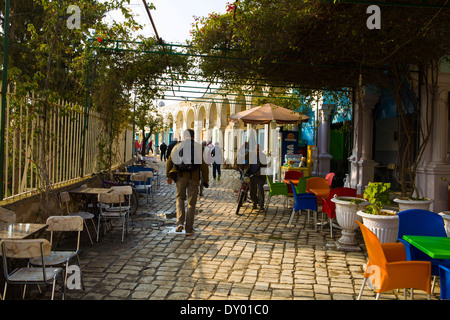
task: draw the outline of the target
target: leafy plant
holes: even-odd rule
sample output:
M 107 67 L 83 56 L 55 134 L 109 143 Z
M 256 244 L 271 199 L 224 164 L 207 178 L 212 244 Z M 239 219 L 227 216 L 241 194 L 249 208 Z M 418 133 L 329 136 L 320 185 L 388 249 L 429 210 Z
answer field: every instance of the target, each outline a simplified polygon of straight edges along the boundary
M 366 213 L 373 214 L 380 214 L 383 207 L 390 204 L 390 195 L 391 189 L 390 191 L 391 183 L 375 182 L 370 182 L 364 192 L 364 198 L 367 198 L 370 203 L 366 208 Z

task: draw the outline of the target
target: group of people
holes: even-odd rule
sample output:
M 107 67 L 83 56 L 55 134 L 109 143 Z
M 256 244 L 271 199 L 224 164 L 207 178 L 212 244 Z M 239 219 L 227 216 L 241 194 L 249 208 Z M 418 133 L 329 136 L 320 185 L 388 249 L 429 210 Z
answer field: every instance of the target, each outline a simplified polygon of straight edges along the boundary
M 222 157 L 221 150 L 218 143 L 213 146 L 211 142 L 200 144 L 194 141 L 194 132 L 191 128 L 184 131 L 184 140 L 181 142 L 174 140 L 167 146 L 160 145 L 161 155 L 161 161 L 163 158 L 163 148 L 164 150 L 164 159 L 167 159 L 166 168 L 166 174 L 167 182 L 170 186 L 174 181 L 176 185 L 176 210 L 177 222 L 176 232 L 181 232 L 184 230 L 187 237 L 194 233 L 194 219 L 198 193 L 200 184 L 205 188 L 209 188 L 209 164 L 212 163 L 213 167 L 213 180 L 220 180 L 220 168 Z M 253 202 L 253 209 L 257 209 L 258 205 L 262 211 L 264 207 L 264 191 L 265 175 L 260 174 L 260 170 L 264 165 L 265 162 L 260 160 L 259 149 L 257 149 L 257 162 L 256 166 L 249 161 L 251 154 L 246 143 L 245 156 L 245 161 L 235 167 L 251 177 L 250 188 L 250 197 Z M 204 154 L 208 155 L 211 157 L 205 161 Z M 209 152 L 204 152 L 206 148 L 210 148 Z M 184 205 L 187 199 L 187 211 Z

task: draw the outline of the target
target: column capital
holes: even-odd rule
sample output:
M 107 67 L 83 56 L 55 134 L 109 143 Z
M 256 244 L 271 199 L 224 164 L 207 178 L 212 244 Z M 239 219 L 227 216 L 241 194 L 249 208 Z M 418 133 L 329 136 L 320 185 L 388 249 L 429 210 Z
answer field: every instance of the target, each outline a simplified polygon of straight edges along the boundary
M 365 94 L 362 99 L 364 109 L 373 109 L 378 101 L 380 96 L 379 95 L 369 94 Z
M 322 104 L 320 110 L 322 110 L 322 114 L 324 118 L 324 120 L 326 120 L 331 116 L 334 111 L 335 105 L 337 104 Z

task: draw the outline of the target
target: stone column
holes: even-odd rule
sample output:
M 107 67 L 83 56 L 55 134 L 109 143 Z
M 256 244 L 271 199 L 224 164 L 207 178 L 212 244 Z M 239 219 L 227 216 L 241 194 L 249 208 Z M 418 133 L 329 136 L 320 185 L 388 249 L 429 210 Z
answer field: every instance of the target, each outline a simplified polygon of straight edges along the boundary
M 322 104 L 321 113 L 319 117 L 320 124 L 318 130 L 318 150 L 317 154 L 318 156 L 318 171 L 317 176 L 324 177 L 330 172 L 330 162 L 332 158 L 329 152 L 330 146 L 330 127 L 331 117 L 334 110 L 335 104 Z
M 356 94 L 356 100 L 353 107 L 354 108 L 353 113 L 353 146 L 352 153 L 348 160 L 350 163 L 349 186 L 356 189 L 358 184 L 359 176 L 358 162 L 361 156 L 362 150 L 362 128 L 361 124 L 362 112 L 362 108 L 359 101 L 358 94 Z
M 211 139 L 212 141 L 212 135 L 211 131 L 209 127 L 210 120 L 208 119 L 206 119 L 205 127 L 206 135 L 206 140 L 208 144 Z
M 365 186 L 374 179 L 375 166 L 378 164 L 372 159 L 373 135 L 373 110 L 379 99 L 379 95 L 369 95 L 365 94 L 363 98 L 361 123 L 362 135 L 361 140 L 362 144 L 361 157 L 358 162 L 358 172 L 359 170 L 358 178 L 357 191 L 360 195 L 364 190 Z
M 432 105 L 431 111 L 433 114 L 432 133 L 419 168 L 417 170 L 417 174 L 415 183 L 419 192 L 418 196 L 423 196 L 434 200 L 430 210 L 434 212 L 446 211 L 448 208 L 448 186 L 450 182 L 450 165 L 447 165 L 446 158 L 448 143 L 448 116 L 450 84 L 450 74 L 446 78 L 442 75 L 441 79 L 447 79 L 441 82 L 441 87 L 437 88 L 438 96 L 434 101 L 422 101 L 422 108 L 423 114 L 431 109 L 427 107 L 427 103 Z M 421 125 L 426 125 L 425 119 L 421 118 Z

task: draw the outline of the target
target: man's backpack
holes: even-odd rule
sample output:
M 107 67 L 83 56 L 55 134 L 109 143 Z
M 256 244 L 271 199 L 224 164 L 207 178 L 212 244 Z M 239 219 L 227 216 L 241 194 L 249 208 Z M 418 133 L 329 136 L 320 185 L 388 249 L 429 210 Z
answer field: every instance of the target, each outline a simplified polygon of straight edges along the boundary
M 178 172 L 191 172 L 195 170 L 200 167 L 200 164 L 196 163 L 195 164 L 195 159 L 194 142 L 190 143 L 191 150 L 190 155 L 190 159 L 189 159 L 185 162 L 186 159 L 183 158 L 183 149 L 186 147 L 190 147 L 185 144 L 180 148 L 179 152 L 179 156 L 182 162 L 178 164 L 174 164 L 175 167 Z

